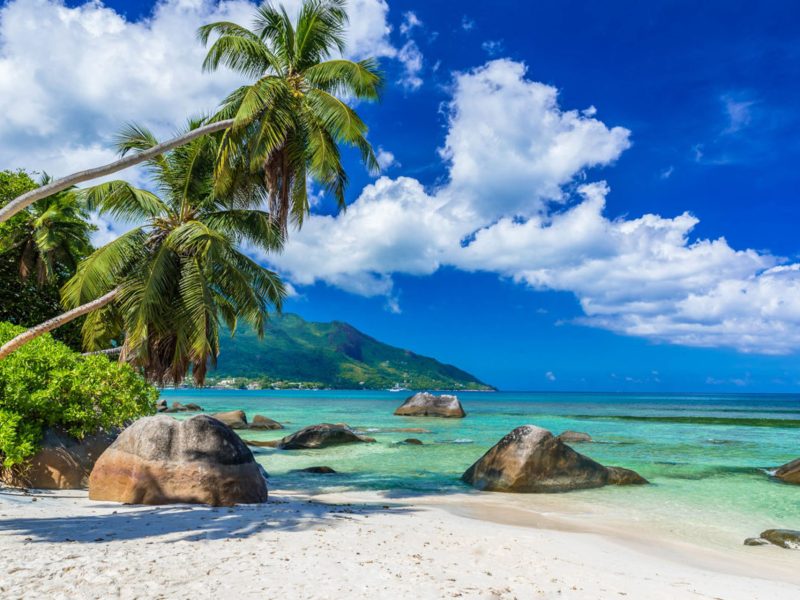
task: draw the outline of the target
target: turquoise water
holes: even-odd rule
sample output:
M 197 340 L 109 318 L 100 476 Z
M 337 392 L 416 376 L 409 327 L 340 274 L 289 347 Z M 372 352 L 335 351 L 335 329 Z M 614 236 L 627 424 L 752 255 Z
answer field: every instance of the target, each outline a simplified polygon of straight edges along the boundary
M 633 468 L 654 485 L 572 492 L 564 502 L 578 500 L 634 520 L 658 521 L 676 529 L 694 530 L 701 526 L 705 533 L 729 541 L 757 533 L 768 527 L 800 528 L 800 488 L 771 480 L 763 470 L 800 457 L 800 398 L 786 395 L 695 395 L 536 393 L 470 393 L 459 396 L 468 415 L 465 419 L 408 418 L 392 416 L 408 393 L 353 391 L 270 391 L 170 390 L 162 393 L 166 401 L 196 402 L 209 411 L 244 409 L 250 418 L 259 413 L 285 424 L 285 432 L 240 432 L 245 439 L 273 440 L 309 424 L 345 422 L 377 439 L 377 444 L 360 444 L 313 451 L 254 450 L 258 461 L 269 471 L 273 487 L 348 490 L 380 490 L 388 496 L 399 495 L 460 493 L 470 490 L 459 481 L 460 474 L 503 436 L 518 425 L 532 423 L 557 433 L 567 429 L 588 432 L 596 442 L 572 445 L 579 451 L 605 464 Z M 288 472 L 313 465 L 331 466 L 340 474 L 322 477 Z M 430 433 L 403 433 L 388 430 L 407 427 L 424 428 Z M 397 444 L 409 436 L 423 440 L 423 447 Z M 536 503 L 534 496 L 513 501 Z

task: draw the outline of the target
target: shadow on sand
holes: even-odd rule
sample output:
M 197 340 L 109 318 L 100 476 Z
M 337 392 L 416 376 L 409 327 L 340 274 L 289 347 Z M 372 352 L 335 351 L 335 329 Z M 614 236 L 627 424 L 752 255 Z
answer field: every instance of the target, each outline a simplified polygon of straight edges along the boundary
M 168 539 L 159 541 L 167 542 L 246 538 L 263 532 L 296 531 L 323 526 L 334 526 L 343 520 L 385 512 L 400 513 L 413 512 L 410 508 L 383 504 L 329 504 L 274 496 L 266 504 L 229 507 L 212 507 L 200 505 L 134 506 L 100 502 L 85 505 L 78 510 L 71 510 L 74 505 L 67 499 L 57 501 L 65 503 L 61 516 L 25 517 L 13 518 L 14 507 L 0 503 L 0 535 L 12 535 L 23 536 L 31 542 L 59 542 L 100 543 L 112 541 L 140 539 L 168 535 Z M 45 502 L 55 502 L 43 496 Z M 85 514 L 93 510 L 98 514 Z

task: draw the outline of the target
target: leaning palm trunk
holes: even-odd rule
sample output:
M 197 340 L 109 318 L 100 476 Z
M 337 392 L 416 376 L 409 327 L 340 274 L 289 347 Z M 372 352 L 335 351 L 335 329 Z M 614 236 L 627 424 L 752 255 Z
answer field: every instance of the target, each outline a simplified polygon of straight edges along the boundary
M 100 167 L 78 172 L 37 188 L 19 196 L 0 209 L 0 223 L 4 222 L 34 202 L 80 183 L 108 175 L 138 164 L 189 142 L 204 135 L 227 129 L 234 123 L 233 119 L 214 122 L 204 125 L 146 150 L 126 156 L 116 161 Z
M 88 303 L 84 304 L 31 328 L 9 341 L 0 348 L 0 360 L 11 354 L 22 346 L 36 338 L 65 324 L 77 318 L 102 307 L 113 301 L 119 292 L 119 287 L 101 297 Z

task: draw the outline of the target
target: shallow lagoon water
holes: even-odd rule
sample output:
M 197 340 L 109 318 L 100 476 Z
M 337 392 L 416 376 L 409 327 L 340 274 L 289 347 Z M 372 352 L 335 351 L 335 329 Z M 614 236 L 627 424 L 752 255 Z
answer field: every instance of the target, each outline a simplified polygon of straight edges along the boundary
M 800 487 L 777 483 L 764 471 L 800 456 L 800 398 L 786 395 L 711 395 L 528 393 L 468 393 L 459 395 L 468 414 L 465 419 L 410 418 L 392 415 L 408 393 L 364 391 L 282 391 L 168 390 L 162 393 L 166 401 L 197 402 L 208 412 L 242 409 L 251 417 L 259 413 L 285 424 L 287 430 L 270 432 L 241 431 L 246 439 L 273 440 L 308 425 L 324 422 L 344 422 L 376 438 L 377 444 L 358 444 L 313 451 L 255 450 L 256 458 L 270 472 L 272 485 L 286 489 L 351 490 L 379 490 L 387 496 L 462 493 L 470 490 L 458 480 L 465 469 L 515 426 L 531 423 L 558 433 L 568 429 L 588 432 L 596 441 L 573 447 L 604 464 L 633 468 L 652 482 L 652 486 L 614 487 L 561 494 L 564 506 L 590 506 L 607 516 L 673 530 L 685 537 L 703 536 L 723 544 L 736 543 L 769 527 L 800 528 Z M 340 473 L 332 476 L 312 476 L 289 471 L 315 465 L 328 465 Z M 537 505 L 536 496 L 514 496 L 516 506 Z M 391 428 L 425 428 L 429 433 L 390 432 Z M 423 446 L 398 444 L 409 436 L 422 440 Z

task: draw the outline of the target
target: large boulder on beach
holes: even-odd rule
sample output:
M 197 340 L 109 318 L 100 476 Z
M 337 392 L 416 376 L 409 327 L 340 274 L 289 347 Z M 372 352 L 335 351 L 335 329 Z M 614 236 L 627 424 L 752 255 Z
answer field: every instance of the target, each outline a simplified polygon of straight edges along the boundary
M 547 430 L 531 425 L 525 425 L 517 428 L 505 436 L 463 474 L 462 480 L 480 490 L 505 492 L 534 493 L 562 492 L 581 489 L 595 488 L 610 484 L 644 484 L 648 481 L 633 471 L 616 467 L 607 467 L 577 452 Z
M 270 430 L 274 430 L 285 429 L 280 423 L 262 415 L 257 414 L 253 418 L 249 425 L 250 429 Z
M 79 440 L 58 429 L 48 428 L 44 432 L 40 450 L 23 465 L 4 470 L 0 481 L 10 486 L 43 489 L 85 489 L 88 485 L 90 473 L 99 457 L 112 443 L 118 433 L 101 432 L 87 436 Z
M 242 410 L 234 410 L 225 412 L 215 413 L 210 416 L 220 421 L 232 429 L 247 429 L 249 426 L 245 412 Z
M 140 418 L 123 431 L 116 440 L 99 458 L 89 478 L 89 498 L 95 500 L 154 505 L 177 503 L 196 503 L 220 506 L 267 501 L 267 487 L 262 471 L 246 444 L 228 427 L 218 420 L 205 415 L 199 415 L 180 421 L 166 415 Z
M 280 440 L 276 448 L 287 450 L 302 449 L 317 449 L 344 444 L 374 442 L 373 438 L 360 435 L 344 424 L 329 424 L 325 423 L 306 427 Z
M 777 468 L 773 473 L 773 476 L 787 483 L 796 484 L 800 484 L 800 458 L 798 458 Z
M 438 417 L 451 418 L 464 418 L 466 414 L 457 396 L 453 395 L 436 395 L 426 392 L 420 392 L 406 399 L 404 403 L 393 413 L 398 416 Z

